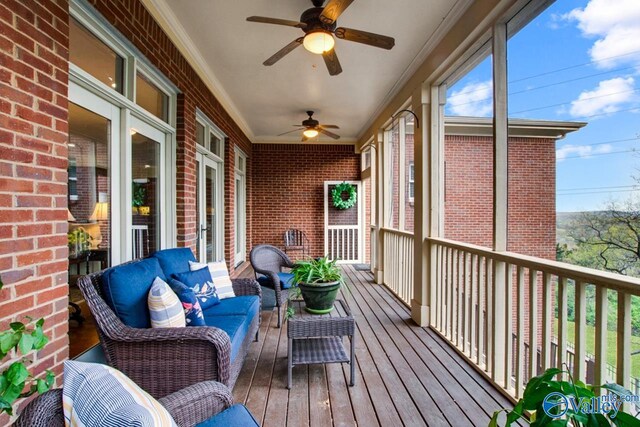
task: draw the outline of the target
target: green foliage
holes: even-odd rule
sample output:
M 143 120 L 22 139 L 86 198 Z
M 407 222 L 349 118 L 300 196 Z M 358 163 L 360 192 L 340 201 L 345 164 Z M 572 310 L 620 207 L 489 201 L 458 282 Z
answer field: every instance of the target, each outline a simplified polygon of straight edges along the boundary
M 326 256 L 320 258 L 297 262 L 292 271 L 293 276 L 294 274 L 293 283 L 295 285 L 302 283 L 309 285 L 336 282 L 345 283 L 342 274 L 341 270 L 336 264 L 336 260 L 331 261 L 330 262 Z
M 53 372 L 47 370 L 44 378 L 34 378 L 25 365 L 32 362 L 24 357 L 32 351 L 39 351 L 47 344 L 48 340 L 43 331 L 44 319 L 40 319 L 34 323 L 32 319 L 27 317 L 27 323 L 17 322 L 12 322 L 9 329 L 0 333 L 0 359 L 4 358 L 15 349 L 16 353 L 24 356 L 19 360 L 14 362 L 0 374 L 0 413 L 5 412 L 12 416 L 14 402 L 19 398 L 30 396 L 34 393 L 43 393 L 53 386 L 55 378 Z M 28 389 L 24 391 L 27 385 Z
M 636 427 L 640 426 L 640 420 L 622 411 L 616 413 L 612 410 L 606 413 L 596 413 L 590 414 L 568 405 L 566 413 L 560 417 L 551 417 L 543 410 L 543 402 L 550 393 L 559 393 L 569 398 L 575 398 L 579 403 L 581 399 L 590 399 L 600 395 L 599 389 L 604 389 L 611 394 L 618 396 L 633 395 L 630 391 L 616 384 L 607 384 L 600 386 L 587 385 L 579 381 L 574 381 L 569 372 L 552 367 L 539 376 L 532 378 L 528 383 L 522 397 L 511 411 L 503 409 L 495 412 L 488 427 L 497 427 L 500 414 L 506 412 L 506 420 L 505 427 L 510 426 L 521 418 L 526 420 L 526 414 L 530 413 L 529 424 L 539 427 L 546 426 L 562 426 L 587 427 L 610 426 L 610 425 Z M 559 407 L 549 410 L 554 414 L 559 414 Z M 566 375 L 570 381 L 561 380 Z M 558 375 L 558 380 L 552 379 Z
M 348 183 L 344 182 L 335 186 L 331 192 L 333 204 L 337 209 L 344 210 L 348 209 L 352 207 L 356 204 L 357 198 L 357 194 L 356 187 Z M 345 200 L 343 197 L 343 193 L 347 193 L 347 197 Z
M 134 182 L 132 192 L 132 207 L 139 207 L 144 205 L 146 200 L 146 189 L 144 185 L 139 183 Z

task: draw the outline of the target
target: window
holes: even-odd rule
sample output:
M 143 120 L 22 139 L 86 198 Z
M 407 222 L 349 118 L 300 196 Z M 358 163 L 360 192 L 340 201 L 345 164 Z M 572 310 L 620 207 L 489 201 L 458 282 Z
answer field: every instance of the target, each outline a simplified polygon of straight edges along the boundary
M 137 73 L 136 78 L 136 103 L 143 108 L 165 122 L 168 120 L 168 96 L 162 91 L 144 75 L 140 73 Z
M 235 159 L 235 246 L 235 265 L 242 263 L 245 259 L 246 229 L 246 155 L 236 148 Z
M 410 203 L 414 203 L 415 183 L 415 177 L 414 162 L 410 162 L 408 166 L 408 199 Z
M 123 58 L 78 22 L 75 18 L 71 18 L 69 32 L 69 61 L 88 73 L 111 88 L 122 94 L 124 89 L 123 82 L 123 78 L 124 62 Z
M 223 158 L 224 146 L 223 142 L 225 138 L 225 134 L 210 120 L 199 110 L 196 111 L 196 143 L 207 151 L 221 159 Z

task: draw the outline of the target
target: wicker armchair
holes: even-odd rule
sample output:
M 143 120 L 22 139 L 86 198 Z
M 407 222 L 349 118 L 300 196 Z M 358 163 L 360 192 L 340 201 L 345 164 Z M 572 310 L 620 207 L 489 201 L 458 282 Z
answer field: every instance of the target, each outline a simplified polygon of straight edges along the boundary
M 288 295 L 288 289 L 282 288 L 280 279 L 277 274 L 283 267 L 292 268 L 294 265 L 287 255 L 279 249 L 270 245 L 263 244 L 253 247 L 250 253 L 250 261 L 257 278 L 259 274 L 264 275 L 267 279 L 267 286 L 274 289 L 277 309 L 278 313 L 278 320 L 277 327 L 281 327 L 281 309 L 287 301 Z
M 232 405 L 233 399 L 230 390 L 222 384 L 212 381 L 197 383 L 158 400 L 168 411 L 180 427 L 192 427 L 212 417 Z M 62 403 L 62 389 L 53 389 L 39 396 L 28 404 L 22 411 L 19 417 L 14 424 L 15 427 L 65 427 Z
M 108 364 L 122 372 L 155 398 L 159 399 L 202 381 L 215 381 L 220 382 L 232 389 L 242 366 L 252 337 L 257 341 L 260 317 L 252 323 L 238 355 L 231 361 L 231 343 L 228 335 L 220 329 L 213 327 L 155 328 L 142 329 L 126 326 L 106 303 L 102 294 L 101 277 L 102 271 L 78 279 L 78 284 L 95 319 L 98 333 Z M 247 295 L 257 295 L 261 298 L 261 288 L 254 279 L 232 279 L 233 287 L 236 296 Z

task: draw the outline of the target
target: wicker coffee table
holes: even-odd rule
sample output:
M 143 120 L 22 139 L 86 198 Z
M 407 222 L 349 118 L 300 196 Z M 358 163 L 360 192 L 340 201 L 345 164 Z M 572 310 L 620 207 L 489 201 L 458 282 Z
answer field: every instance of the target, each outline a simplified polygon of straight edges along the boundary
M 294 316 L 288 320 L 288 388 L 291 389 L 292 379 L 292 369 L 294 365 L 324 363 L 350 363 L 350 386 L 354 386 L 354 341 L 355 321 L 346 303 L 339 299 L 334 302 L 334 311 L 324 315 L 311 314 L 306 311 L 304 302 L 300 300 L 289 301 L 289 306 L 294 308 L 295 312 Z M 347 354 L 343 341 L 343 336 L 348 336 L 350 341 L 350 355 Z

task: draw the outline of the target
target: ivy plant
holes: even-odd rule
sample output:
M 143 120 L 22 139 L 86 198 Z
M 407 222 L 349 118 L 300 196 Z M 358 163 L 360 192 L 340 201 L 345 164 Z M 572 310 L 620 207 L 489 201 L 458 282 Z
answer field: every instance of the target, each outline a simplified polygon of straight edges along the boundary
M 511 411 L 504 409 L 495 412 L 488 427 L 499 427 L 499 417 L 502 412 L 506 412 L 506 427 L 523 420 L 535 427 L 541 426 L 558 427 L 562 426 L 585 427 L 601 427 L 614 425 L 620 427 L 640 427 L 640 419 L 623 411 L 621 403 L 625 401 L 633 401 L 634 397 L 630 391 L 616 384 L 607 384 L 599 386 L 588 385 L 580 381 L 574 381 L 569 371 L 555 368 L 550 368 L 539 376 L 533 378 L 527 383 L 523 396 Z M 565 374 L 570 380 L 565 382 L 561 379 Z
M 52 371 L 47 370 L 43 378 L 35 378 L 30 372 L 26 365 L 32 362 L 25 357 L 33 351 L 39 351 L 47 344 L 48 340 L 43 331 L 44 318 L 34 322 L 32 318 L 26 316 L 27 322 L 11 322 L 8 330 L 0 332 L 0 359 L 3 359 L 14 350 L 23 357 L 12 363 L 0 373 L 0 413 L 13 414 L 13 405 L 17 399 L 30 396 L 35 393 L 43 393 L 49 390 L 54 384 L 55 376 Z M 0 278 L 0 290 L 4 286 Z

